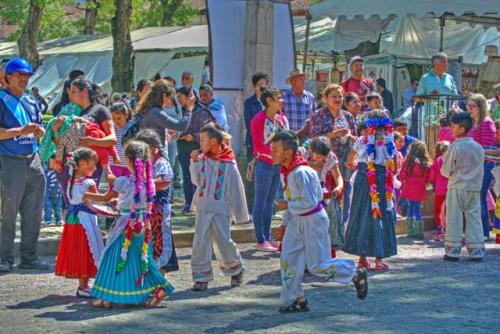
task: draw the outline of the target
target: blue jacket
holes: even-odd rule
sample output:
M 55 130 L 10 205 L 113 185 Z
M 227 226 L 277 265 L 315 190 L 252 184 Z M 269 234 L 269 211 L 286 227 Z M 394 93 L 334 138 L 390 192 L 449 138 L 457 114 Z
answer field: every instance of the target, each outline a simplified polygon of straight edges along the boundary
M 30 123 L 42 124 L 42 117 L 40 109 L 37 102 L 32 96 L 25 94 L 19 98 L 11 94 L 9 90 L 0 90 L 0 127 L 8 129 L 24 126 Z M 9 156 L 26 155 L 38 152 L 38 139 L 32 134 L 4 140 L 0 140 L 0 155 Z

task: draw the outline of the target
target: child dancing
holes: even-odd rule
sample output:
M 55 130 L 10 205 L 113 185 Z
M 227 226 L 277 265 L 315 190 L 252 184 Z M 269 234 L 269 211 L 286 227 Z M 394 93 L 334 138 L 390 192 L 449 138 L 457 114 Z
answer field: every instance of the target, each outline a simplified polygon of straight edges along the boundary
M 434 160 L 430 170 L 429 178 L 429 182 L 433 184 L 435 197 L 434 206 L 434 218 L 436 227 L 435 240 L 438 241 L 443 241 L 444 239 L 445 220 L 441 219 L 441 215 L 446 198 L 448 179 L 442 175 L 440 170 L 443 165 L 443 156 L 451 143 L 447 141 L 442 141 L 435 144 L 434 155 Z
M 151 222 L 153 249 L 153 256 L 162 273 L 177 271 L 179 267 L 174 245 L 173 240 L 170 220 L 171 208 L 169 198 L 170 185 L 173 179 L 173 172 L 170 164 L 166 157 L 167 153 L 163 148 L 160 138 L 154 130 L 150 129 L 143 129 L 137 135 L 135 140 L 145 142 L 149 147 L 153 165 L 153 175 L 156 192 L 152 208 L 152 218 Z
M 215 247 L 215 254 L 224 275 L 231 277 L 231 286 L 239 286 L 243 281 L 243 265 L 241 256 L 235 244 L 231 238 L 230 227 L 231 223 L 230 219 L 231 215 L 237 224 L 249 221 L 243 184 L 237 166 L 234 154 L 230 147 L 224 143 L 228 135 L 211 123 L 200 129 L 200 142 L 202 154 L 198 151 L 192 151 L 190 170 L 192 181 L 197 188 L 193 204 L 198 208 L 196 212 L 195 229 L 191 261 L 193 284 L 193 291 L 206 290 L 209 282 L 213 279 L 211 260 L 212 260 L 212 242 Z
M 115 181 L 113 189 L 104 194 L 95 194 L 87 192 L 84 197 L 84 201 L 91 200 L 102 202 L 108 202 L 118 197 L 118 208 L 122 215 L 116 222 L 110 231 L 96 278 L 91 291 L 92 297 L 97 298 L 92 305 L 100 307 L 110 307 L 112 303 L 123 304 L 137 304 L 142 303 L 146 306 L 156 306 L 170 293 L 174 290 L 173 286 L 167 282 L 156 266 L 153 256 L 150 240 L 151 232 L 150 219 L 154 193 L 154 186 L 152 174 L 152 166 L 149 156 L 149 148 L 144 142 L 130 141 L 125 148 L 126 163 L 132 175 L 120 177 Z
M 357 154 L 357 172 L 353 180 L 353 191 L 351 201 L 351 209 L 346 233 L 344 250 L 350 254 L 359 255 L 358 268 L 372 269 L 366 257 L 371 256 L 375 257 L 375 271 L 384 271 L 389 269 L 388 265 L 382 262 L 383 259 L 397 254 L 397 245 L 395 231 L 395 206 L 393 185 L 395 169 L 395 146 L 393 140 L 393 121 L 387 117 L 382 110 L 374 110 L 369 113 L 365 123 L 368 128 L 368 135 L 359 137 L 355 144 L 346 164 L 351 168 L 356 168 L 355 158 Z
M 448 190 L 446 196 L 446 217 L 445 250 L 444 259 L 450 261 L 459 261 L 463 239 L 463 214 L 465 214 L 466 223 L 465 230 L 465 245 L 468 251 L 470 259 L 474 261 L 482 261 L 484 254 L 484 240 L 481 216 L 480 195 L 484 170 L 484 151 L 480 145 L 466 135 L 475 123 L 469 113 L 462 112 L 451 115 L 451 129 L 455 140 L 450 146 L 444 155 L 444 162 L 440 173 L 448 179 Z
M 72 279 L 79 279 L 79 285 L 76 294 L 77 297 L 90 298 L 90 290 L 88 285 L 89 279 L 95 277 L 104 246 L 96 214 L 83 204 L 83 198 L 85 193 L 97 193 L 97 188 L 95 182 L 91 177 L 95 170 L 98 159 L 97 154 L 92 150 L 88 148 L 79 148 L 73 152 L 73 171 L 67 191 L 67 195 L 69 199 L 69 205 L 60 243 L 55 268 L 55 275 L 62 276 Z
M 408 200 L 407 225 L 407 237 L 422 240 L 424 239 L 424 223 L 422 219 L 421 206 L 426 197 L 426 187 L 429 177 L 429 171 L 432 163 L 424 143 L 417 140 L 410 145 L 408 153 L 404 162 L 400 173 L 400 177 L 402 184 L 401 196 Z
M 344 283 L 354 282 L 358 298 L 362 299 L 366 298 L 368 287 L 366 270 L 362 269 L 356 270 L 354 261 L 346 259 L 332 259 L 330 252 L 330 239 L 328 233 L 329 219 L 322 205 L 323 193 L 317 173 L 307 163 L 297 152 L 299 143 L 296 135 L 289 131 L 276 133 L 272 140 L 272 154 L 273 162 L 282 166 L 280 170 L 285 199 L 278 201 L 278 208 L 285 211 L 283 218 L 283 224 L 287 227 L 284 235 L 280 262 L 282 286 L 280 299 L 286 304 L 278 310 L 282 313 L 299 312 L 308 311 L 308 303 L 301 285 L 302 276 L 306 267 L 313 275 Z

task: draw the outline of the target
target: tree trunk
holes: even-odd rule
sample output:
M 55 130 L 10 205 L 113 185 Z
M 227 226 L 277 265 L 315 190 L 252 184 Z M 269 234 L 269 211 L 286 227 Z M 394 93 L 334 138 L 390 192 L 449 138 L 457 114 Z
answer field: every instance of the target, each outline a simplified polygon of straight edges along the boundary
M 162 19 L 162 26 L 171 26 L 172 24 L 172 19 L 174 15 L 179 8 L 182 4 L 184 0 L 161 0 L 162 10 L 163 14 Z
M 134 66 L 132 56 L 133 50 L 130 31 L 132 8 L 131 0 L 114 0 L 115 4 L 115 15 L 112 20 L 111 29 L 112 27 L 113 47 L 113 51 L 112 66 L 113 70 L 112 81 L 112 89 L 116 92 L 127 92 L 131 90 L 132 86 Z
M 101 3 L 97 0 L 88 0 L 86 5 L 85 20 L 85 26 L 83 32 L 83 34 L 90 35 L 90 34 L 94 34 L 96 25 L 98 9 Z
M 29 61 L 35 70 L 40 64 L 40 58 L 37 49 L 37 38 L 40 27 L 41 19 L 45 4 L 44 0 L 30 0 L 30 7 L 20 36 L 18 41 L 19 55 Z

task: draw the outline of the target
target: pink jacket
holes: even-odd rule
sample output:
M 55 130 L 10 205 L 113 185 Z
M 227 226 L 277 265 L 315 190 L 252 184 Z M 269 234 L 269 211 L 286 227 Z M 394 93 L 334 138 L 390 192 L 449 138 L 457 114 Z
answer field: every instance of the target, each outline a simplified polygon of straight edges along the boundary
M 426 184 L 428 181 L 428 176 L 429 172 L 427 171 L 424 172 L 423 169 L 419 163 L 415 162 L 413 166 L 413 172 L 409 176 L 407 162 L 405 162 L 402 169 L 400 174 L 400 178 L 402 183 L 402 188 L 401 197 L 405 198 L 411 201 L 419 202 L 423 202 L 426 197 Z
M 445 141 L 449 141 L 451 144 L 455 139 L 452 134 L 451 129 L 450 127 L 443 127 L 439 129 L 438 136 L 438 142 Z
M 444 161 L 443 156 L 439 156 L 434 160 L 429 172 L 429 179 L 428 181 L 434 185 L 434 191 L 436 195 L 446 195 L 447 191 L 448 179 L 441 174 L 440 170 L 442 166 Z

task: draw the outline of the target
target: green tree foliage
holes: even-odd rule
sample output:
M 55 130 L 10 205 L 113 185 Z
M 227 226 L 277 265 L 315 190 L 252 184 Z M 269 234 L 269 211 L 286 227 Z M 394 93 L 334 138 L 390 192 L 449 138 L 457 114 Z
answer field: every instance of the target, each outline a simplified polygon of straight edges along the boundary
M 132 13 L 131 30 L 147 27 L 162 26 L 164 21 L 164 13 L 171 14 L 172 9 L 174 13 L 167 22 L 171 25 L 187 25 L 196 14 L 197 10 L 187 5 L 183 1 L 175 0 L 132 0 Z M 66 14 L 66 6 L 75 4 L 76 0 L 39 0 L 45 2 L 40 30 L 38 36 L 39 41 L 47 40 L 79 34 L 82 32 L 85 25 L 85 17 L 72 21 L 64 18 Z M 30 1 L 28 0 L 0 0 L 0 16 L 10 24 L 17 25 L 21 28 L 8 39 L 15 42 L 19 37 L 27 15 Z M 99 0 L 99 5 L 96 23 L 95 33 L 100 34 L 111 34 L 111 24 L 115 11 L 115 6 L 113 0 Z

